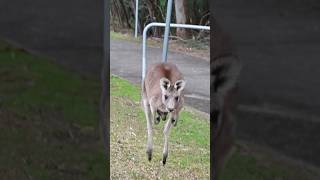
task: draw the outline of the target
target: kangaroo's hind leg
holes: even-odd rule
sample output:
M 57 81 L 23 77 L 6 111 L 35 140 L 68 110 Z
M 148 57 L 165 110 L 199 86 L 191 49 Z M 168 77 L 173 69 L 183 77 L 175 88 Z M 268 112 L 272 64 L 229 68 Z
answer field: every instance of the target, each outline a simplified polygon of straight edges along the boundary
M 169 118 L 170 116 L 170 118 L 166 123 L 165 127 L 163 131 L 164 137 L 164 141 L 163 156 L 163 164 L 164 166 L 166 164 L 166 160 L 168 156 L 168 141 L 170 130 L 172 125 L 172 121 L 170 120 L 172 115 L 170 114 Z
M 153 144 L 152 133 L 152 123 L 151 116 L 150 103 L 149 105 L 148 100 L 144 99 L 143 102 L 144 110 L 147 122 L 147 130 L 148 134 L 147 141 L 147 151 L 146 151 L 148 158 L 149 161 L 151 161 L 152 157 Z

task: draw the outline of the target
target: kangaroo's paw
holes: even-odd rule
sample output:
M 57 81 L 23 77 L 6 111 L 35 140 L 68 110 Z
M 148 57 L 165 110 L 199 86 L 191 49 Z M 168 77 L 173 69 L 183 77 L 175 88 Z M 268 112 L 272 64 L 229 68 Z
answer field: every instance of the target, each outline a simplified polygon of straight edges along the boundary
M 154 122 L 156 125 L 159 124 L 160 120 L 160 116 L 157 116 L 154 121 Z

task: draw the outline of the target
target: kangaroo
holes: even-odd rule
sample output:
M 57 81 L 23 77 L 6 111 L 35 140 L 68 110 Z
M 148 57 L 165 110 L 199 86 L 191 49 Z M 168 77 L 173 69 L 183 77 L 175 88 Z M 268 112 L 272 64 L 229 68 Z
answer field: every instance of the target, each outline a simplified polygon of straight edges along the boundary
M 232 114 L 235 107 L 234 100 L 237 90 L 237 81 L 241 68 L 241 63 L 231 43 L 229 35 L 223 32 L 216 20 L 213 17 L 213 24 L 214 30 L 211 34 L 211 38 L 213 43 L 211 58 L 211 94 L 212 97 L 211 102 L 210 115 L 213 125 L 213 138 L 211 142 L 213 146 L 214 174 L 215 179 L 218 179 L 228 158 L 231 154 L 234 141 L 234 135 L 235 123 Z
M 164 137 L 163 158 L 162 162 L 165 166 L 168 155 L 168 139 L 171 126 L 176 126 L 179 118 L 179 113 L 183 106 L 184 102 L 184 90 L 186 82 L 183 78 L 182 74 L 174 64 L 170 63 L 158 63 L 150 66 L 147 73 L 142 86 L 142 102 L 147 122 L 147 130 L 148 134 L 147 143 L 147 151 L 148 160 L 151 161 L 152 157 L 153 144 L 152 135 L 152 123 L 157 124 L 161 121 L 159 119 L 166 120 L 168 114 L 168 120 L 166 123 L 163 131 Z

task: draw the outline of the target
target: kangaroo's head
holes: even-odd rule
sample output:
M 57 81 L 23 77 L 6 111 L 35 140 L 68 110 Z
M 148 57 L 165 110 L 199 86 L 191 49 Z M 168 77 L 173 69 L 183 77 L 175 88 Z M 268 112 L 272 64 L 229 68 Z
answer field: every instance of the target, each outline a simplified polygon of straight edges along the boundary
M 186 83 L 185 80 L 179 80 L 172 84 L 171 83 L 167 78 L 161 78 L 160 81 L 161 94 L 162 102 L 168 112 L 173 112 L 181 102 L 182 94 L 183 91 Z

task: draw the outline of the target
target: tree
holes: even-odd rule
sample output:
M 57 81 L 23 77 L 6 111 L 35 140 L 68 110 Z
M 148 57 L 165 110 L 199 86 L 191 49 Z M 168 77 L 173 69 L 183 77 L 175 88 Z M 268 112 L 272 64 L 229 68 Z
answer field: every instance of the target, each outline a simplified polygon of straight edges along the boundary
M 176 19 L 176 23 L 181 24 L 186 24 L 187 22 L 187 13 L 186 8 L 187 8 L 185 0 L 175 0 L 175 11 Z M 176 33 L 176 35 L 180 37 L 185 38 L 187 37 L 187 33 L 186 29 L 182 28 L 177 28 Z
M 209 0 L 174 0 L 174 4 L 175 8 L 172 13 L 172 23 L 189 24 L 209 25 Z M 111 0 L 111 13 L 110 17 L 111 21 L 111 29 L 116 31 L 127 30 L 133 30 L 135 21 L 135 0 Z M 138 18 L 140 34 L 146 25 L 152 22 L 165 22 L 166 11 L 167 5 L 167 0 L 139 0 L 139 20 Z M 201 31 L 192 30 L 188 30 L 181 28 L 176 28 L 176 35 L 182 38 L 187 39 L 190 34 L 198 38 L 209 36 Z M 158 27 L 153 27 L 150 33 L 155 37 L 163 37 L 164 28 Z

